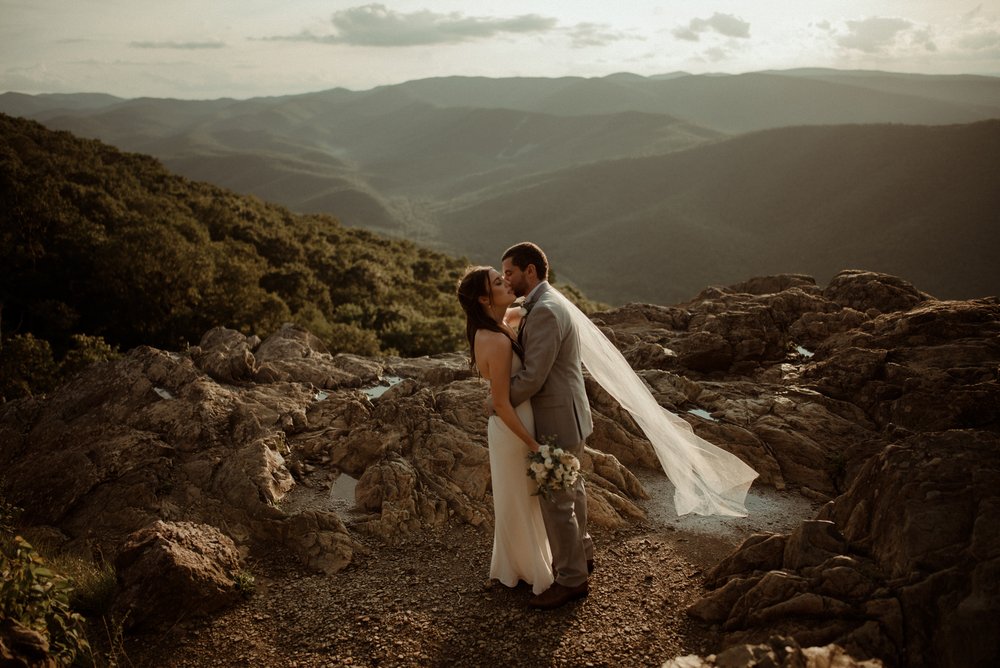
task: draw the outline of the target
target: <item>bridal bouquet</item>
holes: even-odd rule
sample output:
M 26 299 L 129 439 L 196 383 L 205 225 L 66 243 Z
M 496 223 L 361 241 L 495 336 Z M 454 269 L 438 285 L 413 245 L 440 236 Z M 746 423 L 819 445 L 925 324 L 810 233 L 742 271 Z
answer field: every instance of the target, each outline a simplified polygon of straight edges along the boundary
M 554 437 L 542 437 L 539 451 L 529 453 L 527 474 L 538 486 L 536 494 L 549 498 L 551 492 L 571 488 L 581 476 L 580 463 L 577 457 L 570 453 L 565 451 L 554 444 Z

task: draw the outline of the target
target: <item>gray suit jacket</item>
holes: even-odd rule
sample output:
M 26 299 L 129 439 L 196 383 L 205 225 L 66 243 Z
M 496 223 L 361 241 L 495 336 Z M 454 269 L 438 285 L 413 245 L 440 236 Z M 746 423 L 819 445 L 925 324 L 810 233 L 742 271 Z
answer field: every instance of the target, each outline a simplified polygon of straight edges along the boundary
M 531 300 L 529 314 L 522 323 L 520 337 L 525 355 L 523 369 L 511 377 L 510 400 L 514 406 L 530 399 L 534 415 L 536 438 L 540 440 L 547 436 L 555 436 L 559 446 L 574 446 L 584 441 L 593 432 L 593 421 L 582 374 L 579 337 L 564 304 L 558 298 L 547 283 L 541 286 Z

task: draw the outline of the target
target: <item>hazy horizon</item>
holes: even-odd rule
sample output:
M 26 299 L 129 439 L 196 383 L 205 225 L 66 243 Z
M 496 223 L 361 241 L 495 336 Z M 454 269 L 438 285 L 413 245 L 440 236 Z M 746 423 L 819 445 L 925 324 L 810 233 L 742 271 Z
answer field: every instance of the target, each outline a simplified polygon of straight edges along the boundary
M 570 75 L 558 76 L 528 76 L 520 77 L 486 76 L 455 74 L 425 77 L 375 85 L 368 88 L 353 88 L 341 86 L 290 93 L 280 93 L 257 95 L 243 97 L 229 96 L 214 96 L 184 98 L 173 96 L 123 96 L 99 90 L 58 91 L 28 93 L 14 90 L 0 90 L 0 94 L 16 93 L 34 96 L 43 95 L 108 95 L 125 100 L 142 98 L 191 101 L 211 101 L 215 99 L 231 99 L 239 101 L 272 97 L 276 98 L 321 93 L 332 90 L 346 90 L 352 93 L 362 93 L 376 89 L 403 85 L 425 80 L 446 79 L 476 79 L 493 80 L 516 79 L 556 80 L 569 78 L 582 79 L 601 79 L 618 75 L 631 75 L 649 79 L 680 76 L 733 77 L 750 74 L 785 73 L 813 70 L 834 72 L 844 74 L 880 74 L 927 77 L 946 76 L 962 76 L 1000 78 L 1000 73 L 992 74 L 975 74 L 967 73 L 950 75 L 942 74 L 930 74 L 915 72 L 866 69 L 845 69 L 818 67 L 801 67 L 785 69 L 757 70 L 742 72 L 716 72 L 694 73 L 683 71 L 665 72 L 657 74 L 643 75 L 625 70 L 598 76 Z
M 180 2 L 167 5 L 143 0 L 103 0 L 68 4 L 57 0 L 0 0 L 4 21 L 0 29 L 0 91 L 27 93 L 104 93 L 125 98 L 147 97 L 193 99 L 283 96 L 341 88 L 358 91 L 420 79 L 455 76 L 485 77 L 598 78 L 623 71 L 649 77 L 668 73 L 727 74 L 807 68 L 871 70 L 896 73 L 1000 76 L 1000 7 L 996 2 L 959 5 L 932 0 L 816 1 L 795 6 L 773 0 L 748 5 L 732 0 L 699 5 L 638 0 L 621 7 L 559 0 L 542 4 L 517 0 L 497 6 L 451 0 L 403 0 L 381 3 L 305 0 L 282 3 Z

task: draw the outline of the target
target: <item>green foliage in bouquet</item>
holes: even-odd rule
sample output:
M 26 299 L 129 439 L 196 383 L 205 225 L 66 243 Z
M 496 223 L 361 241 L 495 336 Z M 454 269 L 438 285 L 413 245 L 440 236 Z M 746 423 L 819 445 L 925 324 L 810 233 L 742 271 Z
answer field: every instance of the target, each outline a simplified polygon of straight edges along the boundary
M 359 229 L 349 229 L 327 215 L 297 215 L 281 207 L 171 174 L 154 158 L 122 152 L 101 143 L 50 130 L 37 123 L 0 114 L 0 327 L 4 369 L 2 399 L 45 391 L 61 378 L 86 364 L 142 344 L 177 350 L 194 343 L 211 327 L 224 326 L 265 337 L 286 322 L 297 322 L 321 338 L 334 353 L 422 355 L 457 350 L 463 342 L 463 322 L 452 291 L 467 262 Z

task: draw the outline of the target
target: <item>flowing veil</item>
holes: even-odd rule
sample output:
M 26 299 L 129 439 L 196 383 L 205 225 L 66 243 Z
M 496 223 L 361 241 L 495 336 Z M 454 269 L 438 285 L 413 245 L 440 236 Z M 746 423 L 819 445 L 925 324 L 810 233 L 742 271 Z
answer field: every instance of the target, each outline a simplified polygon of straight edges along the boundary
M 665 473 L 675 487 L 674 501 L 678 515 L 693 513 L 700 515 L 746 516 L 745 497 L 752 482 L 759 474 L 734 455 L 697 436 L 688 423 L 659 405 L 644 382 L 634 371 L 618 349 L 584 313 L 562 294 L 552 289 L 566 305 L 580 338 L 582 362 L 594 379 L 630 413 L 651 443 Z

